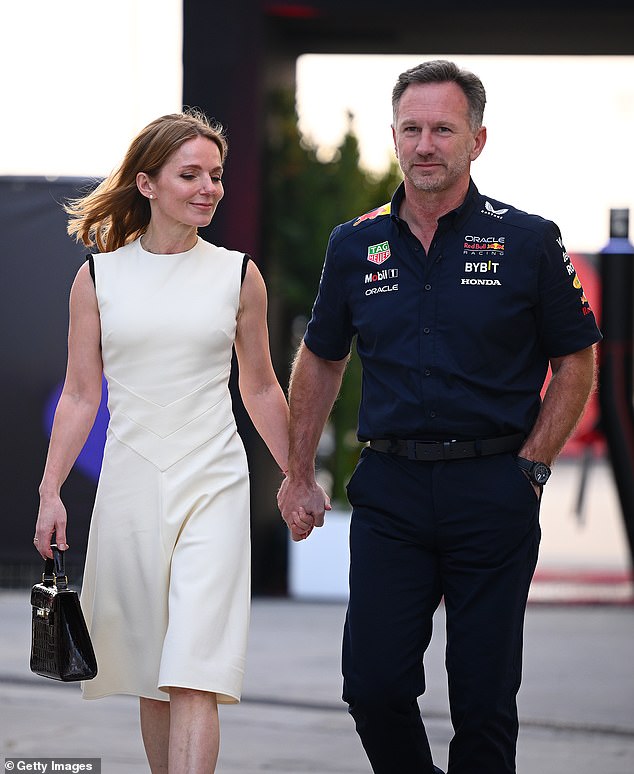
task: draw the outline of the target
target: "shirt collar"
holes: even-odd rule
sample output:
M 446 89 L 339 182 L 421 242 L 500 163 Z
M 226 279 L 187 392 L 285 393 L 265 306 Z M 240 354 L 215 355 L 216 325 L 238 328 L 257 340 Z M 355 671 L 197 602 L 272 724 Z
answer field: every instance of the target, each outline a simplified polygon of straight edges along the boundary
M 469 187 L 464 200 L 457 208 L 442 216 L 439 220 L 439 224 L 444 230 L 451 228 L 458 231 L 471 214 L 477 205 L 479 197 L 479 192 L 473 180 L 470 177 Z M 405 196 L 404 182 L 401 182 L 392 196 L 391 205 L 391 218 L 400 226 L 403 222 L 399 216 L 399 211 Z

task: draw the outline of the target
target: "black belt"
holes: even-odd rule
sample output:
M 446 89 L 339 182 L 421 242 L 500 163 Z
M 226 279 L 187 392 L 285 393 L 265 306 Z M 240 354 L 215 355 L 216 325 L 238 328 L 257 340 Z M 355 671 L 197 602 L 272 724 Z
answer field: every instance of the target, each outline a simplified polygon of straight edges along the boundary
M 491 455 L 518 450 L 525 437 L 522 433 L 513 435 L 472 441 L 451 440 L 447 441 L 427 441 L 396 439 L 376 439 L 369 442 L 370 448 L 383 453 L 405 456 L 412 460 L 425 461 L 432 461 L 460 459 Z

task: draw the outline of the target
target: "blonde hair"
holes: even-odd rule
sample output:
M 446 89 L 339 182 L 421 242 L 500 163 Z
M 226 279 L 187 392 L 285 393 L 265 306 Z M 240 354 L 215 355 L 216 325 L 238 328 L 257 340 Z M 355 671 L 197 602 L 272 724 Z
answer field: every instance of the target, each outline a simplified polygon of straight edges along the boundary
M 70 201 L 64 207 L 69 216 L 67 232 L 88 247 L 96 245 L 101 252 L 113 251 L 143 234 L 150 220 L 150 206 L 147 198 L 140 193 L 135 180 L 139 172 L 144 172 L 150 177 L 157 175 L 171 154 L 185 142 L 198 136 L 206 137 L 214 142 L 220 151 L 221 163 L 226 159 L 228 148 L 224 130 L 220 124 L 210 121 L 204 113 L 197 109 L 189 109 L 184 112 L 166 115 L 156 119 L 146 126 L 133 140 L 120 166 L 87 195 Z

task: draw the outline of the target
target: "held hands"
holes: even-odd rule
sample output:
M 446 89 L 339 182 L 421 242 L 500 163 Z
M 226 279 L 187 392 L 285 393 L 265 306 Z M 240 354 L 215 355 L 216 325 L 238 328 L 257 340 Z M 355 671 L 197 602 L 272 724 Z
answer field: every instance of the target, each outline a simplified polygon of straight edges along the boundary
M 52 558 L 51 543 L 52 537 L 55 533 L 58 548 L 63 551 L 69 549 L 66 540 L 66 529 L 67 517 L 66 510 L 59 496 L 41 497 L 40 505 L 33 542 L 35 547 L 43 558 Z
M 314 482 L 310 484 L 292 481 L 287 476 L 281 484 L 277 497 L 278 506 L 283 518 L 291 532 L 292 540 L 296 542 L 307 538 L 315 527 L 323 527 L 325 511 L 331 510 L 330 499 L 321 486 Z

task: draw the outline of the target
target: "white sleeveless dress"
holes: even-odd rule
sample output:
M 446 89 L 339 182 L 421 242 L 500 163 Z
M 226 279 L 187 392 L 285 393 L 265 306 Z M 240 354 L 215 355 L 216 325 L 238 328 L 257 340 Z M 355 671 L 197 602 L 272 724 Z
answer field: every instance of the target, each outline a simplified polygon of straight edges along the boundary
M 83 698 L 98 698 L 115 692 L 168 701 L 169 686 L 216 692 L 221 703 L 239 702 L 243 677 L 250 603 L 250 546 L 248 469 L 243 445 L 236 429 L 228 384 L 238 308 L 244 255 L 211 245 L 200 238 L 190 251 L 172 256 L 147 253 L 138 240 L 113 252 L 94 256 L 95 282 L 101 325 L 103 365 L 108 384 L 110 421 L 90 531 L 81 600 L 97 656 L 99 672 L 94 680 L 83 683 Z

